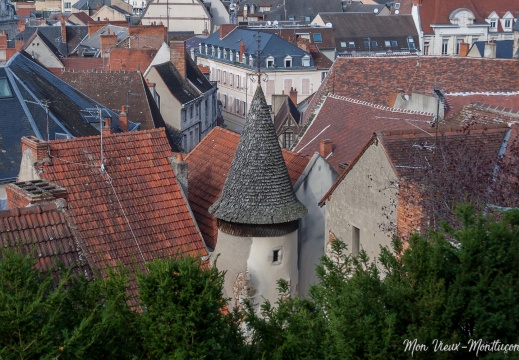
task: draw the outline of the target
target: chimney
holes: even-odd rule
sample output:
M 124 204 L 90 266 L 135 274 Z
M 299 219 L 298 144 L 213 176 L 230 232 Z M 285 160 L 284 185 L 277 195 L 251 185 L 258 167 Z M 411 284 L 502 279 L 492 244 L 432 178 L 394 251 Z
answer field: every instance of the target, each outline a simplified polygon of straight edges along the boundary
M 459 56 L 464 57 L 466 57 L 468 55 L 469 51 L 469 46 L 471 46 L 467 43 L 463 42 L 459 45 Z
M 169 159 L 173 170 L 179 184 L 184 192 L 187 199 L 188 193 L 188 163 L 184 161 L 183 157 L 181 153 L 177 153 L 176 157 L 170 157 Z
M 106 58 L 110 57 L 109 56 L 110 51 L 117 43 L 117 35 L 113 34 L 110 34 L 110 30 L 108 28 L 108 34 L 104 34 L 100 36 L 100 43 L 101 57 Z
M 245 41 L 241 41 L 240 46 L 240 62 L 243 62 L 243 54 L 245 53 L 246 49 L 244 42 Z
M 493 39 L 489 42 L 485 43 L 484 52 L 484 58 L 488 58 L 495 59 L 496 57 L 496 45 Z
M 333 143 L 331 140 L 327 139 L 324 139 L 320 141 L 320 148 L 319 152 L 322 157 L 326 159 L 332 152 L 333 150 Z
M 4 30 L 2 30 L 2 33 L 0 35 L 0 49 L 7 49 L 7 43 L 8 37 L 7 39 L 6 31 Z
M 104 137 L 112 133 L 111 120 L 111 118 L 105 118 L 105 121 L 102 130 L 102 136 Z
M 237 27 L 237 25 L 235 24 L 222 24 L 220 27 L 220 39 L 222 39 L 229 33 Z
M 292 87 L 291 86 L 290 94 L 290 98 L 294 104 L 295 105 L 297 105 L 298 104 L 297 99 L 297 94 L 298 94 L 296 89 Z
M 126 109 L 126 105 L 125 107 L 123 104 L 121 112 L 119 115 L 119 125 L 120 129 L 124 132 L 127 132 L 128 130 L 128 121 Z
M 99 2 L 96 6 L 96 12 L 99 12 L 100 8 L 101 8 Z
M 66 24 L 64 19 L 61 15 L 61 31 L 62 43 L 67 43 L 66 26 Z
M 30 150 L 32 157 L 32 162 L 40 162 L 49 160 L 48 149 L 49 142 L 41 140 L 36 137 L 32 136 L 28 136 L 26 137 L 22 137 L 22 156 L 24 156 L 27 150 Z
M 185 41 L 170 41 L 170 59 L 172 63 L 177 70 L 181 74 L 182 79 L 186 79 L 186 62 L 185 45 Z
M 68 195 L 66 189 L 46 180 L 30 180 L 32 181 L 19 182 L 12 184 L 8 184 L 5 189 L 7 197 L 8 207 L 10 209 L 20 208 L 42 204 L 51 202 L 57 199 L 67 199 Z
M 88 24 L 88 34 L 89 38 L 91 36 L 107 24 L 104 22 L 89 21 Z
M 310 40 L 299 37 L 298 39 L 297 37 L 297 44 L 298 48 L 299 48 L 304 51 L 309 52 L 310 52 L 309 46 L 310 44 Z

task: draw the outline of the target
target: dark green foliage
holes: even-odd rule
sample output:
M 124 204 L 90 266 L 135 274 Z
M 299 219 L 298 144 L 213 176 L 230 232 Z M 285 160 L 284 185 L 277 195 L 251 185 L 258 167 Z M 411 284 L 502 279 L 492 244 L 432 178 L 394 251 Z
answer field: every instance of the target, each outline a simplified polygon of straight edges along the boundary
M 344 244 L 338 241 L 333 244 L 331 256 L 323 259 L 317 271 L 321 282 L 311 290 L 311 299 L 281 298 L 275 310 L 267 303 L 263 309 L 264 319 L 249 313 L 254 333 L 252 346 L 267 359 L 295 359 L 314 358 L 337 359 L 409 359 L 412 352 L 405 352 L 404 339 L 410 339 L 429 346 L 429 351 L 413 353 L 415 358 L 430 359 L 444 359 L 475 358 L 475 353 L 467 350 L 434 352 L 434 340 L 448 344 L 470 345 L 469 340 L 488 342 L 499 340 L 505 344 L 519 344 L 519 211 L 508 212 L 501 221 L 477 215 L 469 205 L 458 208 L 457 215 L 463 227 L 456 229 L 447 227 L 441 232 L 432 233 L 429 237 L 413 236 L 405 249 L 400 240 L 394 239 L 393 250 L 383 249 L 377 262 L 371 262 L 363 252 L 356 258 L 348 255 Z M 480 353 L 478 357 L 497 358 L 517 358 L 519 353 Z
M 149 273 L 139 276 L 139 284 L 141 304 L 143 310 L 140 323 L 142 336 L 145 350 L 150 358 L 193 359 L 240 359 L 244 346 L 243 340 L 234 321 L 233 316 L 224 314 L 226 303 L 222 296 L 223 282 L 223 274 L 215 268 L 207 269 L 202 269 L 198 260 L 190 258 L 181 258 L 175 261 L 168 261 L 158 260 L 149 265 Z

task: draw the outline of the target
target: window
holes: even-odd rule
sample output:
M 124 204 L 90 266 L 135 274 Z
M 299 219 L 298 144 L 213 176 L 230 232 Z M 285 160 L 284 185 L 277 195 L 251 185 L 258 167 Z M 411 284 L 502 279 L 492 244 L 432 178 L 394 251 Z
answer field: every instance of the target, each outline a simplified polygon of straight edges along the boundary
M 218 48 L 218 58 L 221 58 L 221 48 Z
M 223 95 L 223 108 L 226 109 L 227 109 L 227 95 Z
M 398 47 L 398 42 L 396 40 L 392 40 L 394 41 L 391 41 L 392 47 Z
M 350 48 L 355 48 L 355 42 L 351 41 L 348 43 Z
M 71 2 L 65 2 L 64 5 L 65 9 L 70 9 L 71 7 Z
M 293 87 L 292 80 L 293 79 L 284 79 L 284 91 L 285 95 L 289 95 L 290 93 L 291 88 Z
M 217 71 L 217 79 L 216 79 L 219 83 L 221 80 L 221 71 L 219 68 Z
M 305 22 L 310 22 L 311 19 L 310 16 L 305 16 Z
M 307 55 L 305 55 L 302 60 L 302 64 L 305 68 L 306 67 L 310 66 L 310 57 Z
M 213 45 L 212 47 L 212 55 L 214 58 L 215 54 L 215 49 Z
M 340 42 L 342 48 L 346 48 L 347 47 L 346 42 Z
M 269 68 L 273 68 L 274 66 L 274 58 L 271 56 L 269 56 L 266 60 L 266 67 Z
M 372 41 L 371 46 L 373 47 L 377 47 L 378 46 L 378 42 L 376 41 Z
M 424 43 L 423 54 L 424 55 L 428 55 L 429 53 L 429 42 L 425 42 L 427 43 Z
M 274 80 L 267 80 L 266 89 L 266 93 L 267 97 L 268 97 L 274 94 Z
M 60 133 L 56 132 L 55 135 L 55 140 L 59 140 L 72 138 L 67 134 L 63 133 Z
M 253 56 L 251 55 L 249 55 L 249 66 L 253 66 L 254 64 L 253 60 Z
M 445 55 L 447 55 L 448 51 L 448 44 L 449 40 L 447 39 L 443 39 L 442 44 L 442 53 L 440 54 Z
M 234 77 L 233 74 L 229 73 L 229 86 L 233 87 L 231 86 L 233 86 L 233 81 Z
M 490 21 L 490 29 L 495 30 L 497 29 L 497 20 L 493 19 L 491 20 Z
M 322 35 L 319 33 L 314 33 L 313 35 L 313 39 L 315 43 L 321 43 L 322 41 Z
M 369 48 L 370 46 L 370 41 L 366 41 L 368 40 L 364 41 L 364 46 L 365 48 Z
M 389 41 L 385 41 L 385 47 L 391 47 L 391 42 Z
M 233 51 L 230 51 L 229 54 L 229 59 L 232 63 L 234 60 L 234 55 Z
M 394 7 L 396 11 L 397 10 L 400 9 L 400 3 L 395 3 Z
M 504 28 L 510 28 L 511 26 L 511 21 L 510 19 L 506 19 L 504 23 Z
M 190 106 L 189 111 L 189 118 L 192 119 L 193 117 L 193 106 Z
M 461 44 L 463 40 L 461 39 L 457 39 L 456 50 L 456 54 L 459 54 L 460 48 L 460 44 Z
M 223 84 L 226 84 L 227 80 L 227 72 L 225 71 L 223 71 L 223 76 L 222 80 Z
M 242 112 L 245 116 L 246 112 L 246 104 L 244 100 L 242 103 Z
M 236 113 L 240 114 L 240 101 L 239 99 L 235 99 L 235 109 Z
M 302 79 L 302 95 L 309 95 L 310 93 L 310 79 Z
M 284 146 L 286 149 L 290 149 L 293 143 L 293 135 L 295 135 L 291 132 L 285 132 L 284 140 Z
M 6 78 L 0 78 L 0 98 L 3 98 L 12 97 L 12 95 L 8 82 Z
M 415 49 L 415 44 L 413 38 L 408 38 L 409 49 Z
M 271 260 L 273 265 L 277 265 L 282 263 L 283 252 L 281 247 L 273 249 L 269 257 Z
M 352 254 L 353 256 L 357 256 L 359 255 L 360 245 L 360 229 L 354 226 L 353 225 L 352 236 Z
M 236 88 L 240 88 L 240 76 L 238 75 L 236 75 Z
M 227 59 L 227 54 L 228 56 L 227 50 L 224 49 L 223 52 L 223 56 L 226 61 Z
M 292 58 L 288 56 L 286 58 L 285 56 L 284 62 L 284 66 L 285 68 L 289 68 L 292 67 Z

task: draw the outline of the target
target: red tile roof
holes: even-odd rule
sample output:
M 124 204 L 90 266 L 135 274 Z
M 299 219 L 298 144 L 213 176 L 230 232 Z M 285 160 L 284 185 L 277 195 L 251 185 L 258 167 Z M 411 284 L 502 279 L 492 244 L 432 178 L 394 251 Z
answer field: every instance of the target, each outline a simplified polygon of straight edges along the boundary
M 216 244 L 217 232 L 216 219 L 208 212 L 208 208 L 218 199 L 222 190 L 239 142 L 240 135 L 231 131 L 218 127 L 210 132 L 185 158 L 189 166 L 189 203 L 208 247 L 214 248 Z M 292 184 L 294 184 L 301 175 L 309 161 L 309 157 L 282 148 L 283 154 Z
M 157 52 L 157 49 L 137 49 L 115 48 L 111 50 L 106 66 L 106 70 L 115 70 L 138 71 L 144 72 L 152 61 Z
M 72 225 L 70 226 L 70 219 L 64 210 L 66 206 L 65 200 L 61 199 L 55 202 L 35 206 L 4 211 L 0 211 L 0 247 L 18 247 L 22 253 L 33 255 L 37 262 L 37 266 L 43 269 L 49 270 L 60 264 L 73 269 L 73 271 L 91 275 L 92 272 L 86 261 L 86 255 L 78 245 L 78 238 Z
M 328 139 L 332 141 L 334 145 L 332 155 L 327 159 L 331 166 L 340 173 L 344 167 L 338 165 L 351 163 L 375 131 L 390 130 L 414 130 L 418 132 L 431 131 L 431 122 L 434 118 L 433 114 L 394 109 L 338 96 L 329 95 L 326 100 L 300 140 L 294 150 L 303 154 L 311 155 L 319 150 L 320 140 Z
M 131 268 L 142 268 L 144 261 L 149 262 L 156 258 L 170 257 L 180 254 L 199 256 L 206 256 L 207 252 L 199 232 L 178 184 L 168 158 L 173 155 L 163 130 L 150 130 L 109 135 L 103 137 L 104 173 L 100 167 L 100 154 L 101 144 L 100 137 L 85 137 L 50 142 L 51 163 L 43 162 L 41 177 L 66 188 L 68 195 L 68 211 L 90 255 L 90 265 L 102 272 L 108 266 L 115 266 L 120 263 Z
M 474 94 L 495 93 L 494 101 L 500 96 L 506 99 L 511 99 L 510 95 L 519 93 L 519 68 L 517 60 L 487 59 L 477 59 L 462 57 L 427 57 L 407 56 L 405 57 L 362 57 L 338 58 L 335 62 L 327 77 L 327 81 L 322 84 L 330 93 L 382 105 L 390 105 L 391 95 L 400 88 L 407 94 L 416 93 L 432 93 L 434 88 L 441 90 L 446 96 L 449 103 L 449 93 L 470 93 Z M 459 106 L 461 107 L 471 102 L 468 97 L 456 95 L 459 101 L 468 100 Z
M 486 125 L 487 124 L 503 124 L 519 123 L 519 110 L 512 109 L 491 105 L 479 103 L 465 105 L 461 110 L 445 119 L 445 123 L 455 125 L 480 124 Z
M 475 17 L 474 24 L 488 24 L 484 21 L 494 10 L 499 16 L 503 16 L 508 10 L 516 17 L 519 10 L 519 3 L 515 0 L 501 0 L 497 1 L 479 0 L 451 0 L 447 1 L 441 0 L 424 0 L 420 6 L 420 18 L 422 26 L 422 30 L 426 33 L 434 33 L 431 24 L 450 24 L 449 15 L 455 10 L 463 8 L 470 9 Z

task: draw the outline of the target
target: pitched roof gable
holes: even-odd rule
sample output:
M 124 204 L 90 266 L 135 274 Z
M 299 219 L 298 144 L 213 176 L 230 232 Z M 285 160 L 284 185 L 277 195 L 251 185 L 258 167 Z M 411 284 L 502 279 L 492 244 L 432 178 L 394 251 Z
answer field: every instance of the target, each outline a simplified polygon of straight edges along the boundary
M 17 248 L 24 254 L 33 255 L 37 262 L 37 266 L 46 270 L 50 270 L 61 264 L 73 270 L 74 272 L 92 276 L 92 270 L 88 264 L 85 254 L 78 245 L 79 238 L 70 222 L 65 210 L 66 202 L 61 199 L 55 202 L 34 206 L 3 211 L 0 211 L 0 245 L 4 248 Z
M 334 95 L 329 95 L 297 144 L 294 151 L 309 155 L 319 150 L 320 139 L 331 139 L 334 145 L 332 154 L 327 159 L 331 166 L 338 172 L 354 160 L 356 156 L 375 131 L 387 130 L 414 129 L 418 131 L 432 131 L 431 123 L 434 118 L 434 114 L 396 109 Z
M 215 248 L 217 237 L 217 227 L 216 218 L 209 213 L 208 209 L 220 196 L 239 142 L 240 135 L 220 127 L 216 127 L 208 133 L 194 149 L 186 156 L 185 160 L 189 166 L 189 202 L 206 243 L 210 248 Z M 309 161 L 309 157 L 282 148 L 282 153 L 287 167 L 291 183 L 294 185 L 304 171 Z
M 182 77 L 178 71 L 172 63 L 168 61 L 168 62 L 153 66 L 164 82 L 173 96 L 181 103 L 186 103 L 195 99 L 200 95 L 197 90 L 191 84 L 186 81 Z
M 101 137 L 89 137 L 50 142 L 49 146 L 51 162 L 42 164 L 42 178 L 49 180 L 65 188 L 68 194 L 67 201 L 70 215 L 73 220 L 82 239 L 90 254 L 90 264 L 102 272 L 108 266 L 116 266 L 119 262 L 134 269 L 141 269 L 145 261 L 182 254 L 196 256 L 206 256 L 207 252 L 172 169 L 168 157 L 173 155 L 163 130 L 150 130 L 109 135 L 103 137 L 104 172 L 100 166 Z

